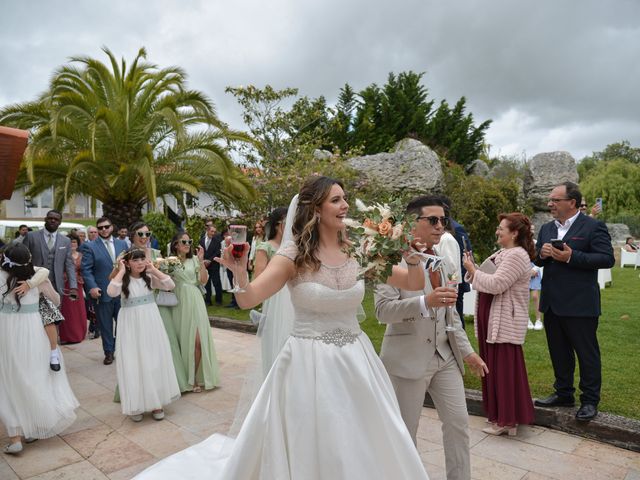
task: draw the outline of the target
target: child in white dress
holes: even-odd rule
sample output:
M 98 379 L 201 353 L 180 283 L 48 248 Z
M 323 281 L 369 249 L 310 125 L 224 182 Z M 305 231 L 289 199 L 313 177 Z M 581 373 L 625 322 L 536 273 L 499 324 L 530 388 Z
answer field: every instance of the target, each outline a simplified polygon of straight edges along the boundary
M 118 316 L 118 333 L 116 340 L 118 386 L 123 414 L 130 416 L 132 420 L 138 422 L 142 420 L 144 412 L 151 411 L 154 419 L 161 421 L 164 417 L 163 407 L 180 397 L 180 390 L 175 373 L 169 341 L 153 293 L 153 289 L 172 290 L 175 286 L 173 280 L 167 275 L 159 271 L 147 258 L 145 250 L 133 247 L 119 261 L 117 273 L 108 286 L 107 292 L 112 298 L 121 295 L 121 306 Z
M 47 278 L 40 277 L 36 283 L 32 282 L 36 275 L 29 251 L 23 244 L 15 244 L 6 248 L 0 259 L 0 418 L 10 439 L 10 443 L 4 447 L 3 452 L 13 454 L 23 451 L 22 436 L 28 440 L 49 438 L 60 433 L 73 423 L 76 417 L 75 410 L 79 405 L 69 385 L 61 356 L 61 368 L 56 372 L 51 371 L 48 364 L 50 348 L 49 340 L 43 328 L 42 319 L 38 309 L 39 294 L 43 293 L 55 304 L 59 304 L 59 296 Z

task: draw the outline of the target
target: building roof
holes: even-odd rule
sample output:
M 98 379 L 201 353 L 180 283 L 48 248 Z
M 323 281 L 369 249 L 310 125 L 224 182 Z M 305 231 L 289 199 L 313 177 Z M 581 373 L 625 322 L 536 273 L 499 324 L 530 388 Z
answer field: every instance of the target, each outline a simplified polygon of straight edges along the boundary
M 18 172 L 28 140 L 28 131 L 12 128 L 0 126 L 0 172 L 3 172 L 0 176 L 0 200 L 11 198 Z

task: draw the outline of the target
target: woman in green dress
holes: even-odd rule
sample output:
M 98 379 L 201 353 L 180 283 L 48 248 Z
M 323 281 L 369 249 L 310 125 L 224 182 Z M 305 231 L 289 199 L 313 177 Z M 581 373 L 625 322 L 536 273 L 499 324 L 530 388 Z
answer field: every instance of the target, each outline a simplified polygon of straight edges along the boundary
M 187 375 L 182 356 L 176 327 L 174 323 L 171 307 L 162 306 L 158 306 L 168 338 L 170 343 L 173 361 L 179 386 L 181 392 L 190 391 L 191 388 L 187 380 Z M 147 224 L 143 222 L 135 222 L 129 229 L 132 246 L 146 250 L 148 260 L 155 261 L 162 256 L 160 251 L 150 247 L 150 238 L 152 233 Z
M 197 256 L 193 256 L 192 245 L 193 241 L 187 233 L 178 233 L 171 241 L 171 252 L 180 258 L 183 264 L 183 269 L 174 271 L 172 277 L 176 286 L 174 290 L 178 298 L 178 305 L 172 308 L 173 321 L 176 328 L 184 367 L 187 373 L 187 381 L 193 392 L 200 392 L 203 388 L 209 390 L 219 385 L 219 369 L 208 314 L 200 286 L 206 283 L 209 274 L 204 266 L 204 251 L 201 246 L 197 248 Z

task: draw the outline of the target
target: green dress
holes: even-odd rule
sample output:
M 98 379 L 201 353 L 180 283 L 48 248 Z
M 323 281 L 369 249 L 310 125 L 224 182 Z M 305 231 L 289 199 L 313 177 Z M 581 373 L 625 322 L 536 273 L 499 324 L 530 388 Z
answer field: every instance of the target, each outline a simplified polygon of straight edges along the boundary
M 207 389 L 212 389 L 219 385 L 219 369 L 208 314 L 201 290 L 199 280 L 200 264 L 196 257 L 184 260 L 184 269 L 175 271 L 172 276 L 176 286 L 174 290 L 178 298 L 178 306 L 171 307 L 173 320 L 182 354 L 183 365 L 187 375 L 187 383 L 191 386 L 200 385 Z M 201 359 L 199 369 L 195 372 L 195 343 L 196 333 L 199 333 L 201 346 Z
M 173 362 L 179 387 L 181 392 L 191 391 L 191 388 L 187 380 L 187 375 L 182 356 L 180 346 L 178 339 L 178 334 L 173 319 L 172 309 L 175 307 L 158 306 L 159 311 L 168 337 L 171 349 Z M 151 249 L 151 259 L 154 261 L 161 257 L 159 250 Z

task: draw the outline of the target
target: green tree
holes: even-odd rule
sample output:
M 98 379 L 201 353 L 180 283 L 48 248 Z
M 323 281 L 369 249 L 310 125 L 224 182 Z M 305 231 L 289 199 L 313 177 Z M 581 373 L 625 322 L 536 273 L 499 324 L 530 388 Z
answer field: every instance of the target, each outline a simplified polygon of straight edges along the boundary
M 623 141 L 607 145 L 603 151 L 593 153 L 592 155 L 584 157 L 580 162 L 577 167 L 579 175 L 580 181 L 588 176 L 592 170 L 602 162 L 607 162 L 618 159 L 625 159 L 634 164 L 640 165 L 640 148 L 633 148 L 628 141 L 624 140 Z
M 339 150 L 344 151 L 360 149 L 365 153 L 370 154 L 387 151 L 398 141 L 407 137 L 415 138 L 421 141 L 449 160 L 462 165 L 466 165 L 480 156 L 485 148 L 484 136 L 492 121 L 488 120 L 476 126 L 472 114 L 466 112 L 466 97 L 460 98 L 452 109 L 444 99 L 434 111 L 434 101 L 429 99 L 428 91 L 422 84 L 423 74 L 410 71 L 397 74 L 390 73 L 386 83 L 382 88 L 373 83 L 355 95 L 351 86 L 346 85 L 341 90 L 336 114 L 330 124 L 333 129 L 328 136 Z
M 590 202 L 599 197 L 603 199 L 603 211 L 599 218 L 609 221 L 618 216 L 625 215 L 640 216 L 640 163 L 635 163 L 623 157 L 608 161 L 600 161 L 589 171 L 587 176 L 580 182 L 581 192 Z
M 245 222 L 252 222 L 259 218 L 263 218 L 274 208 L 288 205 L 290 200 L 298 191 L 303 182 L 310 176 L 319 174 L 333 176 L 346 182 L 348 190 L 352 192 L 357 177 L 354 171 L 350 168 L 341 154 L 315 156 L 315 151 L 330 142 L 327 133 L 334 118 L 334 111 L 328 107 L 324 98 L 310 99 L 306 97 L 297 98 L 298 89 L 290 88 L 277 90 L 268 85 L 261 89 L 251 85 L 244 87 L 228 87 L 226 91 L 232 94 L 243 108 L 243 118 L 253 142 L 238 146 L 239 155 L 245 159 L 246 174 L 253 182 L 258 193 L 256 200 L 242 204 L 240 208 L 245 214 Z
M 146 202 L 154 206 L 158 197 L 174 196 L 181 204 L 184 192 L 196 195 L 200 192 L 210 193 L 225 204 L 233 204 L 253 197 L 254 192 L 249 181 L 232 162 L 224 145 L 230 141 L 247 141 L 247 136 L 230 130 L 217 117 L 212 103 L 203 93 L 186 88 L 186 73 L 178 67 L 160 68 L 146 61 L 146 50 L 141 48 L 128 69 L 124 59 L 119 63 L 109 49 L 103 48 L 109 59 L 108 65 L 88 56 L 73 57 L 70 64 L 61 67 L 54 74 L 48 90 L 36 101 L 12 105 L 0 110 L 0 124 L 31 130 L 31 140 L 25 156 L 22 182 L 31 186 L 26 194 L 32 196 L 54 186 L 55 204 L 60 209 L 72 195 L 83 194 L 102 201 L 104 213 L 118 225 L 127 225 L 141 217 L 141 208 Z
M 461 167 L 453 164 L 445 172 L 445 194 L 452 200 L 452 217 L 465 227 L 472 242 L 475 256 L 477 261 L 484 259 L 496 249 L 496 238 L 495 233 L 498 222 L 498 214 L 507 212 L 520 211 L 526 214 L 530 214 L 526 207 L 519 203 L 519 191 L 517 183 L 512 177 L 500 178 L 485 178 L 473 175 L 469 176 L 465 175 Z

